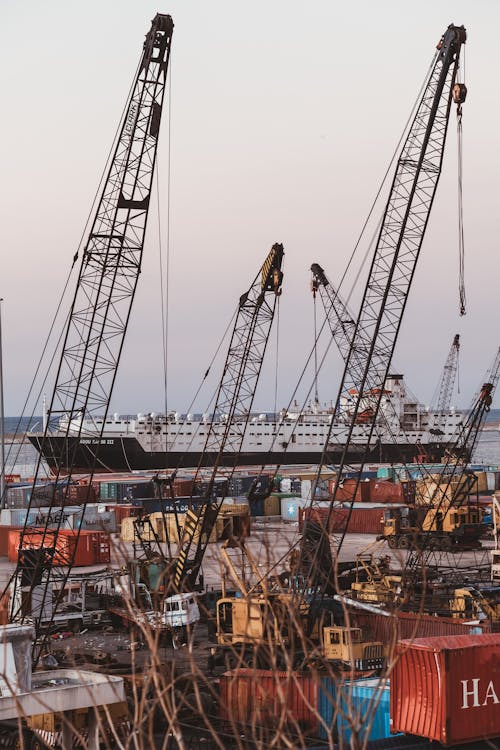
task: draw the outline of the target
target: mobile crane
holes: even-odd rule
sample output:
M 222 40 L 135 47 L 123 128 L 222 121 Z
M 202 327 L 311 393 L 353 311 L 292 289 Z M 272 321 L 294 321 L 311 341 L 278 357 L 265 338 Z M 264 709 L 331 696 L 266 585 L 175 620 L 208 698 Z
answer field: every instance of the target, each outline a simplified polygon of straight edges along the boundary
M 50 506 L 70 504 L 68 495 L 76 454 L 82 439 L 81 427 L 84 416 L 91 419 L 101 418 L 101 435 L 105 421 L 101 415 L 107 414 L 141 269 L 145 234 L 148 217 L 174 25 L 169 15 L 156 14 L 145 39 L 139 65 L 118 131 L 114 149 L 82 254 L 77 283 L 64 334 L 61 353 L 42 442 L 49 443 L 54 456 L 56 490 L 50 500 Z M 31 529 L 26 523 L 21 535 L 19 559 L 12 582 L 11 621 L 32 620 L 39 636 L 46 597 L 52 597 L 52 582 L 56 574 L 52 561 L 60 527 Z M 66 582 L 73 566 L 76 549 L 68 556 L 66 571 L 58 576 L 57 597 L 52 603 L 54 614 L 64 594 Z M 52 446 L 49 431 L 52 423 L 65 432 L 65 440 Z M 99 451 L 97 439 L 91 464 L 88 495 L 83 504 L 84 509 L 90 497 L 92 477 Z M 24 539 L 28 533 L 31 540 L 39 535 L 38 550 L 24 550 Z M 34 501 L 41 460 L 39 456 L 34 479 L 30 507 Z M 37 587 L 37 607 L 33 607 L 33 589 Z M 65 481 L 60 480 L 64 466 Z
M 454 101 L 459 108 L 466 99 L 466 87 L 457 78 L 461 49 L 466 40 L 466 28 L 450 25 L 440 40 L 424 90 L 399 157 L 380 228 L 358 316 L 347 356 L 334 411 L 339 414 L 342 400 L 347 394 L 351 396 L 351 404 L 347 420 L 347 434 L 336 477 L 330 511 L 334 508 L 339 487 L 342 481 L 353 431 L 369 390 L 371 396 L 371 411 L 366 421 L 366 443 L 368 448 L 376 432 L 376 422 L 386 381 L 440 175 L 451 106 Z M 317 578 L 322 575 L 314 559 L 304 566 L 304 575 L 319 597 L 325 596 Z M 331 424 L 318 471 L 318 479 L 323 465 L 327 461 L 333 424 Z M 360 481 L 364 460 L 360 456 L 360 463 L 354 468 L 357 485 Z M 335 552 L 338 557 L 345 535 L 345 530 L 335 540 Z M 306 523 L 303 534 L 303 547 L 307 547 L 308 528 Z

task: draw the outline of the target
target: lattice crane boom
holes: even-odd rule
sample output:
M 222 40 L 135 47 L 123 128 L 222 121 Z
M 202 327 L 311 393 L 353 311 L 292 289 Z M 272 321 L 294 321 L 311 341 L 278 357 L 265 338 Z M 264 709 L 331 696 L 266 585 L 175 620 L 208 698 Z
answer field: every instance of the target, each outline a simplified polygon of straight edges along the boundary
M 449 411 L 458 368 L 460 347 L 460 338 L 459 334 L 455 334 L 453 341 L 447 356 L 439 384 L 436 390 L 437 394 L 437 399 L 433 406 L 435 411 L 445 413 Z
M 231 466 L 225 474 L 228 479 L 236 466 L 246 430 L 279 296 L 283 275 L 281 267 L 284 254 L 283 245 L 275 243 L 248 291 L 240 297 L 237 314 L 216 399 L 213 418 L 210 422 L 203 453 L 215 453 L 216 457 L 205 492 L 205 502 L 200 511 L 188 513 L 174 572 L 173 582 L 176 589 L 192 588 L 196 581 L 210 536 L 220 510 L 222 500 L 213 497 L 214 484 L 219 468 L 228 459 Z M 204 464 L 201 456 L 199 468 Z M 226 449 L 231 452 L 225 456 Z

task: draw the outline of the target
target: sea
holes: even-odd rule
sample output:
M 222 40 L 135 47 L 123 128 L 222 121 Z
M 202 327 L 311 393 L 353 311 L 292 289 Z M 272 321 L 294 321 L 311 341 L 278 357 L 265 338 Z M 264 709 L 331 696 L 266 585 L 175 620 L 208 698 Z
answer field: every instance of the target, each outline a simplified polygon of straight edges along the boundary
M 472 463 L 495 467 L 500 466 L 500 409 L 492 409 L 487 415 L 484 427 L 479 439 L 473 457 Z M 11 442 L 7 439 L 5 449 L 6 453 L 5 470 L 6 474 L 15 474 L 25 478 L 32 477 L 36 469 L 37 453 L 29 442 Z M 6 436 L 16 435 L 21 436 L 28 430 L 42 430 L 42 417 L 27 418 L 23 417 L 6 417 L 4 421 L 4 429 Z M 42 467 L 42 471 L 48 474 L 46 467 Z

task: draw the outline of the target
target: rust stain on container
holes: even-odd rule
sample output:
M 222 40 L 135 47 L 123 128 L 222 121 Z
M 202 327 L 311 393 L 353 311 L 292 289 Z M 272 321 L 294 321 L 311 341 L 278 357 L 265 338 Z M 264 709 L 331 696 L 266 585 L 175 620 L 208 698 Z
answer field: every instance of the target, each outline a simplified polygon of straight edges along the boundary
M 438 741 L 447 746 L 500 736 L 500 635 L 495 634 L 438 637 L 401 641 L 397 646 L 398 657 L 391 679 L 391 727 L 393 732 L 399 731 Z

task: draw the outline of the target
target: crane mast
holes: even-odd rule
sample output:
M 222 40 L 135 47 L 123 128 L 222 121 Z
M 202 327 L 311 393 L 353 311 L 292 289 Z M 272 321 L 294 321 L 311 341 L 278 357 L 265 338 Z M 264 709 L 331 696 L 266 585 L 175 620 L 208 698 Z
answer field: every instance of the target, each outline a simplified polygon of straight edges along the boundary
M 214 418 L 210 421 L 203 452 L 196 476 L 204 462 L 203 455 L 211 453 L 216 455 L 205 493 L 204 502 L 200 511 L 188 511 L 174 572 L 173 582 L 176 589 L 192 588 L 196 581 L 210 536 L 223 500 L 214 496 L 214 486 L 219 467 L 228 462 L 229 469 L 225 471 L 226 479 L 230 477 L 236 466 L 245 434 L 279 296 L 283 277 L 281 267 L 284 254 L 283 245 L 275 243 L 248 291 L 240 297 L 237 314 L 214 408 Z M 224 455 L 227 448 L 231 453 Z
M 52 445 L 56 457 L 57 469 L 55 479 L 56 489 L 50 505 L 65 505 L 68 501 L 68 486 L 73 472 L 75 453 L 82 438 L 82 419 L 101 419 L 101 436 L 109 406 L 141 267 L 163 105 L 165 95 L 173 29 L 173 21 L 169 15 L 157 13 L 146 36 L 138 68 L 120 125 L 114 149 L 82 255 L 77 283 L 64 336 L 61 354 L 42 442 L 49 441 L 51 429 L 65 436 L 61 450 Z M 38 556 L 29 572 L 30 588 L 44 576 L 44 592 L 39 606 L 42 611 L 52 570 L 50 554 Z M 13 597 L 12 619 L 24 618 Z M 18 562 L 15 578 L 16 583 L 23 572 L 26 581 L 26 569 Z M 99 449 L 99 439 L 92 444 L 94 468 Z M 41 531 L 40 548 L 45 545 L 49 524 Z M 20 550 L 29 527 L 25 525 L 21 535 Z M 65 482 L 58 485 L 63 465 L 65 469 Z M 35 487 L 40 469 L 39 457 L 33 486 Z M 73 559 L 67 561 L 69 575 Z M 35 626 L 38 630 L 39 620 L 35 617 Z
M 370 447 L 382 398 L 383 388 L 389 369 L 440 175 L 451 106 L 453 101 L 458 104 L 464 101 L 466 92 L 465 86 L 456 82 L 461 48 L 466 39 L 466 28 L 450 25 L 439 42 L 424 90 L 398 160 L 382 221 L 349 352 L 338 392 L 335 413 L 341 413 L 343 402 L 348 394 L 351 398 L 349 409 L 343 411 L 347 426 L 345 443 L 336 478 L 331 509 L 335 503 L 358 414 L 363 403 L 367 386 L 376 383 L 379 393 L 371 402 L 372 407 L 370 419 L 366 426 L 366 446 Z M 317 476 L 328 459 L 328 449 L 333 427 L 332 419 Z M 345 532 L 336 540 L 337 552 L 343 543 Z M 358 468 L 357 482 L 362 468 Z

